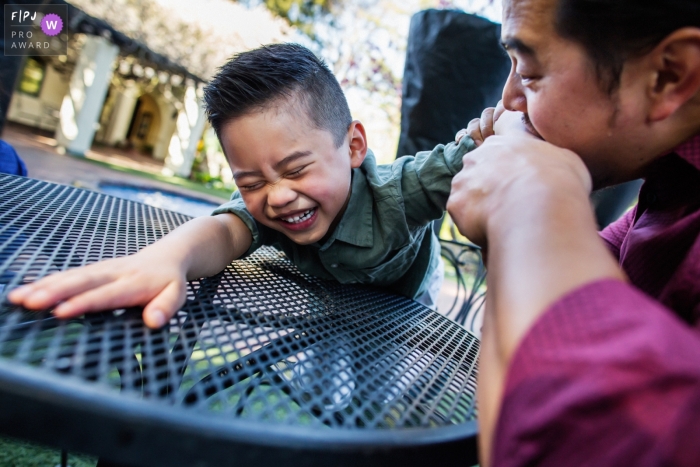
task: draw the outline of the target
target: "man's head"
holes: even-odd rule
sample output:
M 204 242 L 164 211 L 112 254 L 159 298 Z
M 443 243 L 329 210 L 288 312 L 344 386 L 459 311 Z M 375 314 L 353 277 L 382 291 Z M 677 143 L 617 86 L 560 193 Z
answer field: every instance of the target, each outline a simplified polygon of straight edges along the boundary
M 700 4 L 695 0 L 504 0 L 503 41 L 514 64 L 503 95 L 505 108 L 524 112 L 533 130 L 549 142 L 578 152 L 591 171 L 597 187 L 641 176 L 652 160 L 700 131 L 700 96 Z
M 206 87 L 204 99 L 209 119 L 219 138 L 246 206 L 257 221 L 283 233 L 298 244 L 311 244 L 324 238 L 335 226 L 341 217 L 350 194 L 351 169 L 361 165 L 367 151 L 365 131 L 360 122 L 352 121 L 345 97 L 337 81 L 325 64 L 306 48 L 293 44 L 275 44 L 237 55 L 225 65 Z

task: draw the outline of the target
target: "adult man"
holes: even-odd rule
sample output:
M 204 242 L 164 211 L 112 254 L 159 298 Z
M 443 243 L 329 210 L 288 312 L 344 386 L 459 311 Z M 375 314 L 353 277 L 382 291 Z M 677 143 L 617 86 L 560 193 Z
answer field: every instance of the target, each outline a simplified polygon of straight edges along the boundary
M 519 465 L 700 465 L 700 239 L 700 4 L 695 0 L 505 0 L 502 39 L 514 65 L 502 96 L 505 108 L 523 113 L 527 132 L 510 131 L 502 118 L 496 124 L 496 134 L 464 158 L 464 169 L 454 180 L 448 208 L 463 234 L 488 248 L 489 290 L 483 335 L 479 385 L 482 465 L 514 466 Z M 599 236 L 588 200 L 590 190 L 640 177 L 646 178 L 638 206 Z

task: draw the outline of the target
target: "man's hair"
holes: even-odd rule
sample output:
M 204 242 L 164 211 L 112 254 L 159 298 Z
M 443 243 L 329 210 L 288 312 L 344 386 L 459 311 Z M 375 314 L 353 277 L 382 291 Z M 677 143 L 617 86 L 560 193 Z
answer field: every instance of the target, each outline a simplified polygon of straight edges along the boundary
M 205 107 L 209 120 L 217 135 L 221 136 L 221 129 L 226 123 L 252 112 L 264 110 L 286 99 L 297 100 L 303 107 L 311 123 L 315 128 L 330 131 L 337 148 L 343 143 L 352 119 L 346 99 L 338 82 L 324 62 L 308 49 L 299 44 L 269 44 L 257 49 L 237 54 L 221 68 L 204 89 L 204 97 Z
M 598 77 L 603 88 L 611 95 L 618 87 L 623 66 L 626 60 L 644 55 L 675 30 L 685 27 L 700 27 L 700 1 L 696 0 L 559 0 L 555 20 L 555 28 L 561 36 L 579 43 L 584 47 L 595 64 Z

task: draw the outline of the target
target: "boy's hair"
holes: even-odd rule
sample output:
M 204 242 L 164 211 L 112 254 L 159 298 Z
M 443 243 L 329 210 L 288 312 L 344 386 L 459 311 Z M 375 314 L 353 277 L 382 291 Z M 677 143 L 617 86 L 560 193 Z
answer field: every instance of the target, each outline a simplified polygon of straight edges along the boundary
M 559 0 L 555 21 L 556 30 L 563 37 L 579 43 L 584 47 L 595 64 L 598 77 L 603 89 L 612 94 L 618 87 L 623 66 L 626 60 L 644 55 L 656 46 L 663 39 L 674 31 L 683 27 L 700 27 L 700 2 L 696 0 Z
M 310 120 L 315 128 L 330 131 L 337 148 L 343 143 L 352 119 L 344 93 L 335 77 L 323 61 L 308 49 L 300 45 L 288 43 L 269 45 L 253 50 L 237 54 L 221 68 L 204 89 L 205 108 L 210 122 L 219 137 L 223 126 L 232 120 L 252 112 L 263 110 L 285 98 L 297 99 L 303 105 Z

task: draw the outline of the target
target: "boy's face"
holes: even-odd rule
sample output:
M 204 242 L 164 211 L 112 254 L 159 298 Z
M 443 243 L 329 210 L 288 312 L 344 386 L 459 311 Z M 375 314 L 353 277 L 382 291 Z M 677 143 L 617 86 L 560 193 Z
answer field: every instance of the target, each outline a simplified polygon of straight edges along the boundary
M 330 131 L 313 128 L 304 110 L 298 105 L 283 103 L 235 119 L 224 126 L 221 131 L 221 141 L 235 180 L 248 210 L 257 221 L 284 234 L 296 243 L 304 245 L 320 241 L 339 220 L 350 194 L 351 169 L 360 166 L 366 152 L 364 130 L 359 122 L 353 122 L 343 143 L 337 149 Z

